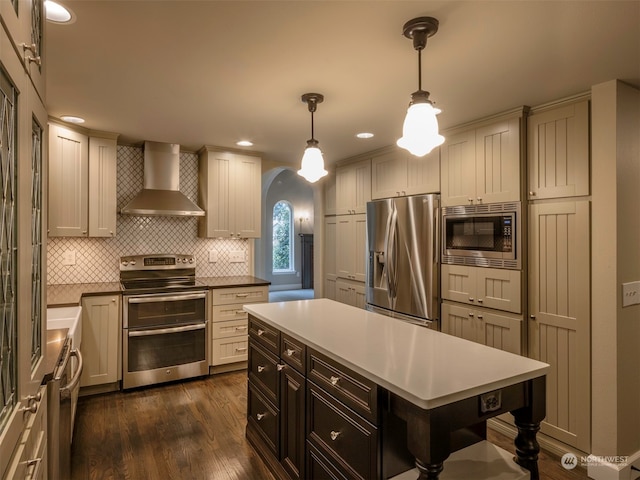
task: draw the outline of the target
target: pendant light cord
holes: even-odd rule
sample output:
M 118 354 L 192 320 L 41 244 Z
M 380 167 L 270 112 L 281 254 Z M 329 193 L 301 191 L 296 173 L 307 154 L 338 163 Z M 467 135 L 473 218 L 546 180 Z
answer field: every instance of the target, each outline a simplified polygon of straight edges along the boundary
M 314 140 L 315 140 L 314 135 L 314 112 L 315 111 L 311 110 L 311 139 Z
M 419 86 L 418 91 L 422 91 L 422 86 L 421 88 L 422 82 L 422 67 L 421 56 L 422 50 L 420 47 L 418 50 L 418 88 Z

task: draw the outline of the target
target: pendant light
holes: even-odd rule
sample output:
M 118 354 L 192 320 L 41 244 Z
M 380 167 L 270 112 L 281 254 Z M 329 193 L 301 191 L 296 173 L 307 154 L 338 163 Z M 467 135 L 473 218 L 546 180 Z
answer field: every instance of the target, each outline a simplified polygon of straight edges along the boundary
M 438 133 L 438 124 L 436 115 L 442 112 L 433 106 L 433 102 L 429 98 L 429 92 L 422 90 L 421 53 L 427 44 L 427 39 L 437 32 L 439 24 L 438 20 L 432 17 L 420 17 L 408 21 L 403 27 L 404 36 L 413 40 L 414 49 L 418 51 L 418 90 L 411 95 L 411 101 L 409 105 L 403 126 L 403 137 L 397 140 L 397 145 L 407 150 L 412 154 L 420 157 L 425 155 L 444 142 L 444 137 Z
M 314 137 L 314 119 L 313 115 L 316 110 L 317 104 L 322 102 L 324 99 L 323 95 L 316 93 L 306 93 L 300 98 L 303 102 L 307 103 L 309 112 L 311 113 L 311 139 L 307 141 L 307 145 L 301 163 L 301 168 L 297 173 L 302 176 L 311 183 L 315 182 L 329 173 L 324 167 L 324 162 L 321 150 L 318 147 L 318 142 Z

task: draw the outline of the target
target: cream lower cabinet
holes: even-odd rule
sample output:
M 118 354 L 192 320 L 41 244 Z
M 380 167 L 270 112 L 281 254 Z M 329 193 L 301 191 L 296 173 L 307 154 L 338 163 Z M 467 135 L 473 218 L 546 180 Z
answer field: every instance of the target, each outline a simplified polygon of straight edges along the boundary
M 360 308 L 364 309 L 366 304 L 365 299 L 365 287 L 364 283 L 360 282 L 337 279 L 336 282 L 336 301 Z
M 47 424 L 47 388 L 45 384 L 38 389 L 39 400 L 33 399 L 29 407 L 36 408 L 35 413 L 25 413 L 28 419 L 17 447 L 6 471 L 2 478 L 4 480 L 46 480 L 48 459 L 47 450 L 48 441 L 47 436 L 48 431 Z
M 246 363 L 248 356 L 248 315 L 243 308 L 243 304 L 268 302 L 268 286 L 247 286 L 245 287 L 215 288 L 211 292 L 212 297 L 211 326 L 211 344 L 210 369 L 212 373 L 242 369 L 246 368 Z
M 82 352 L 84 363 L 83 372 L 81 376 L 81 388 L 118 382 L 121 378 L 122 327 L 121 322 L 121 295 L 106 295 L 104 296 L 87 296 L 82 298 Z
M 462 305 L 444 301 L 441 307 L 441 332 L 459 337 L 516 354 L 522 354 L 522 316 L 510 314 L 493 310 Z
M 243 238 L 261 238 L 261 157 L 233 152 L 206 146 L 199 151 L 199 203 L 207 214 L 199 219 L 199 237 Z
M 337 275 L 336 256 L 337 228 L 337 216 L 325 216 L 325 228 L 324 235 L 325 239 L 324 246 L 324 263 L 325 267 L 324 280 L 324 297 L 329 299 L 336 300 L 336 285 Z
M 590 420 L 591 408 L 590 365 L 591 361 L 590 348 L 590 202 L 586 200 L 545 203 L 531 205 L 529 211 L 529 287 L 528 356 L 550 364 L 551 369 L 546 378 L 546 417 L 541 426 L 541 432 L 583 451 L 590 452 Z
M 518 270 L 514 270 L 442 264 L 441 268 L 442 284 L 441 283 L 442 298 L 458 302 L 516 313 L 521 313 L 522 283 L 521 279 L 522 273 Z

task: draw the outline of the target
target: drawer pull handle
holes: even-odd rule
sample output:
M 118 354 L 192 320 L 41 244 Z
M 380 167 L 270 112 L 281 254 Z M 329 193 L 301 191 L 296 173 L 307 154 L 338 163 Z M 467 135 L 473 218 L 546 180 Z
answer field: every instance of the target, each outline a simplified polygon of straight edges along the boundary
M 33 402 L 29 406 L 21 407 L 19 411 L 27 413 L 35 414 L 37 412 L 38 408 L 38 404 L 37 402 Z
M 331 431 L 330 434 L 331 440 L 335 441 L 341 434 L 341 432 L 337 431 Z
M 257 368 L 258 373 L 260 373 L 264 371 L 265 369 L 265 367 L 261 365 L 258 365 Z
M 293 349 L 286 349 L 285 352 L 287 356 L 292 357 L 295 352 L 295 350 Z
M 285 365 L 283 364 L 278 364 L 276 365 L 277 371 L 282 371 L 285 367 Z
M 247 293 L 238 293 L 237 292 L 236 297 L 243 298 L 245 298 L 249 296 L 249 294 Z
M 477 300 L 479 303 L 483 303 L 483 299 L 479 299 Z
M 236 329 L 234 330 L 239 331 L 244 331 L 248 328 L 245 326 L 238 326 L 234 328 Z
M 244 314 L 244 310 L 236 310 L 235 313 L 236 315 L 240 315 Z
M 474 298 L 473 297 L 469 297 L 469 301 L 472 302 L 474 301 Z
M 334 386 L 336 386 L 338 383 L 340 379 L 339 377 L 331 376 L 330 379 L 331 384 Z
M 236 347 L 235 351 L 240 352 L 245 352 L 247 351 L 247 347 Z
M 258 336 L 260 336 L 264 335 L 265 331 L 261 329 L 258 329 L 257 332 Z
M 261 420 L 268 414 L 264 413 L 259 413 L 255 415 L 257 416 L 256 417 L 259 422 Z

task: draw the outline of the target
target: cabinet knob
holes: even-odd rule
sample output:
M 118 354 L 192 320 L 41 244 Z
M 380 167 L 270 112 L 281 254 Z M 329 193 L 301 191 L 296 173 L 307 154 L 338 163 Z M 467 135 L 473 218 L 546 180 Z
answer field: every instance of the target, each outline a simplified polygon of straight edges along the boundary
M 287 356 L 292 357 L 295 352 L 295 350 L 291 349 L 286 349 L 285 352 Z
M 474 315 L 471 311 L 468 315 L 470 317 L 474 317 Z
M 336 386 L 338 383 L 340 379 L 339 377 L 331 376 L 330 379 L 331 384 L 334 386 Z
M 42 397 L 41 392 L 38 392 L 34 395 L 28 395 L 26 398 L 27 402 L 29 402 L 29 403 L 33 401 L 38 402 L 40 401 Z
M 258 373 L 262 373 L 265 369 L 265 367 L 261 365 L 258 365 L 257 367 L 257 371 Z
M 331 440 L 335 441 L 341 434 L 341 432 L 332 430 L 330 433 L 330 436 Z
M 285 365 L 283 364 L 278 364 L 276 365 L 277 371 L 282 371 L 285 367 Z
M 26 43 L 21 43 L 20 46 L 22 47 L 23 51 L 27 51 L 28 50 L 35 54 L 37 53 L 37 47 L 35 43 L 28 44 Z
M 36 402 L 30 402 L 30 405 L 25 407 L 20 408 L 20 412 L 35 414 L 37 411 L 38 407 L 38 403 Z
M 537 193 L 533 191 L 529 191 L 529 196 L 535 196 L 536 194 Z
M 39 66 L 43 65 L 42 64 L 42 61 L 40 56 L 35 57 L 29 56 L 27 56 L 26 59 L 29 63 L 34 63 Z
M 477 314 L 477 318 L 480 320 L 484 319 L 483 318 L 483 315 L 479 314 L 478 316 Z
M 469 198 L 468 199 L 468 203 L 471 204 L 473 203 L 473 199 Z
M 478 204 L 479 203 L 483 202 L 482 201 L 482 197 L 477 197 Z
M 259 336 L 263 336 L 265 332 L 264 330 L 260 329 L 257 330 L 257 335 Z
M 483 303 L 483 299 L 477 299 L 478 303 Z
M 256 419 L 259 421 L 263 419 L 268 414 L 264 413 L 259 413 L 257 414 L 256 415 Z
M 534 315 L 530 315 L 530 319 L 532 320 L 536 320 L 536 316 Z
M 472 302 L 474 302 L 474 298 L 473 297 L 469 297 L 469 301 Z

